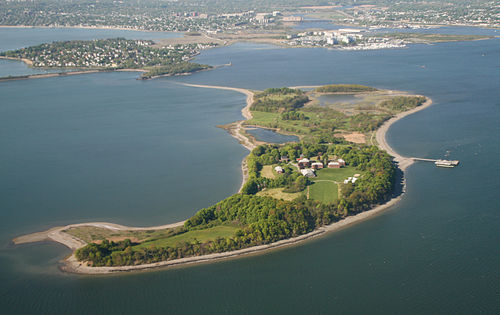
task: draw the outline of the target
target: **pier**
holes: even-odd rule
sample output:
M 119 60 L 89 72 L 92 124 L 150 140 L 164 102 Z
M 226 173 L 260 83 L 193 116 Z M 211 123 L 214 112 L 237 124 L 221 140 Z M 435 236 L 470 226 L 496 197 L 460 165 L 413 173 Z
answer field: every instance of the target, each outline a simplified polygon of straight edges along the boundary
M 460 161 L 456 160 L 450 160 L 436 159 L 420 158 L 412 157 L 411 159 L 415 161 L 419 161 L 432 162 L 438 167 L 444 167 L 451 168 L 455 167 L 459 165 Z

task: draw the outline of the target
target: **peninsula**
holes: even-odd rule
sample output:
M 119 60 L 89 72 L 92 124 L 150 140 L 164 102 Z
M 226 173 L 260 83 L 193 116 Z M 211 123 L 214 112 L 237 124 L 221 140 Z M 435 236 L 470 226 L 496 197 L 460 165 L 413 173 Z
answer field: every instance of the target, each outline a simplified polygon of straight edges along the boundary
M 391 124 L 405 116 L 430 106 L 431 100 L 423 96 L 356 85 L 337 84 L 319 87 L 273 88 L 259 92 L 227 87 L 196 85 L 192 87 L 234 90 L 247 95 L 247 104 L 241 112 L 246 119 L 223 127 L 251 151 L 243 164 L 243 182 L 240 192 L 196 213 L 185 221 L 164 226 L 138 228 L 100 222 L 69 225 L 19 237 L 12 241 L 16 244 L 52 240 L 65 245 L 74 252 L 63 262 L 62 269 L 71 273 L 98 274 L 147 269 L 155 267 L 197 263 L 249 254 L 292 244 L 339 229 L 374 215 L 396 203 L 401 197 L 401 172 L 414 161 L 398 154 L 385 142 L 385 134 Z M 244 131 L 248 126 L 260 126 L 294 134 L 300 137 L 301 141 L 281 145 L 258 142 Z
M 145 72 L 141 75 L 141 79 L 148 79 L 164 75 L 182 75 L 213 68 L 212 66 L 195 63 L 189 61 L 202 50 L 217 46 L 215 43 L 192 43 L 161 46 L 150 40 L 129 40 L 122 38 L 106 39 L 84 41 L 78 40 L 48 43 L 6 52 L 0 52 L 0 58 L 21 60 L 31 67 L 62 71 L 66 74 L 71 72 L 86 73 L 100 71 L 111 71 L 115 70 L 138 71 Z M 38 76 L 32 74 L 32 78 Z M 58 72 L 52 75 L 59 75 Z

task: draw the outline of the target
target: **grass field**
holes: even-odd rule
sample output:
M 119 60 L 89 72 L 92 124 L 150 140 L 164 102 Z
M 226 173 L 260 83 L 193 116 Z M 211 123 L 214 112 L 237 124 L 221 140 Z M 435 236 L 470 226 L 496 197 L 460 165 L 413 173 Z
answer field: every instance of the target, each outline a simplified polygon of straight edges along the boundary
M 343 167 L 345 168 L 333 169 L 326 168 L 316 171 L 316 173 L 317 177 L 313 179 L 316 180 L 332 180 L 340 183 L 344 183 L 342 182 L 349 177 L 351 177 L 355 174 L 361 174 L 362 172 L 355 169 L 356 168 L 350 167 Z
M 338 186 L 336 183 L 329 181 L 321 181 L 315 182 L 309 186 L 309 198 L 320 201 L 324 203 L 329 203 L 335 201 L 338 197 Z
M 238 227 L 234 226 L 226 225 L 222 225 L 206 229 L 190 231 L 185 233 L 165 238 L 160 238 L 144 242 L 138 245 L 134 246 L 134 248 L 150 247 L 153 246 L 160 247 L 173 246 L 180 242 L 191 242 L 195 241 L 195 239 L 203 243 L 212 240 L 214 240 L 218 237 L 233 237 Z
M 264 165 L 260 173 L 261 176 L 266 178 L 273 179 L 276 177 L 276 176 L 273 170 L 274 166 L 275 165 Z
M 271 189 L 266 189 L 257 193 L 258 196 L 268 196 L 277 199 L 282 199 L 288 201 L 294 200 L 303 194 L 303 192 L 293 193 L 284 193 L 283 190 L 285 188 L 273 188 Z

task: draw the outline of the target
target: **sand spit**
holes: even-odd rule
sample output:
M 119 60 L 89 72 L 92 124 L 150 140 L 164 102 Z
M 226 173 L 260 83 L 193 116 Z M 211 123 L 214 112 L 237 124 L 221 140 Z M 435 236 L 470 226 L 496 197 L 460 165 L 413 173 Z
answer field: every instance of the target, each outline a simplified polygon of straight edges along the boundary
M 64 232 L 64 230 L 71 228 L 89 226 L 119 231 L 122 230 L 130 231 L 147 230 L 159 230 L 178 227 L 183 225 L 185 221 L 175 223 L 150 227 L 130 227 L 112 223 L 104 222 L 93 222 L 74 224 L 63 226 L 55 227 L 45 231 L 24 235 L 13 239 L 13 243 L 17 245 L 48 240 L 52 240 L 62 244 L 73 250 L 80 248 L 87 244 L 83 241 Z

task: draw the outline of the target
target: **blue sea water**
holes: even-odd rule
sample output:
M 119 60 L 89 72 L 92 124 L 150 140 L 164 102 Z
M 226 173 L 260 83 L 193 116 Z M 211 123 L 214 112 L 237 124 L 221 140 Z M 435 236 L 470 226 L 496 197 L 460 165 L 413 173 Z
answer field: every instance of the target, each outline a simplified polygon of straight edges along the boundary
M 351 52 L 320 49 L 284 49 L 266 45 L 242 44 L 205 51 L 196 60 L 214 65 L 232 62 L 232 66 L 199 73 L 188 77 L 138 81 L 134 73 L 111 73 L 0 83 L 0 249 L 0 309 L 7 314 L 44 313 L 51 314 L 200 313 L 250 313 L 447 314 L 500 313 L 500 246 L 500 209 L 497 200 L 500 146 L 500 71 L 500 41 L 494 40 L 411 46 L 407 49 Z M 182 87 L 178 81 L 259 89 L 273 87 L 338 83 L 355 83 L 422 94 L 432 97 L 434 106 L 400 120 L 389 129 L 388 142 L 401 154 L 422 157 L 443 157 L 448 151 L 450 157 L 462 161 L 456 169 L 438 169 L 429 163 L 415 163 L 407 172 L 408 191 L 400 203 L 378 217 L 310 242 L 256 256 L 180 268 L 99 277 L 64 274 L 57 269 L 57 262 L 70 252 L 62 246 L 52 243 L 13 246 L 8 242 L 12 237 L 59 224 L 100 220 L 139 225 L 167 223 L 186 218 L 200 208 L 235 193 L 241 182 L 240 163 L 247 151 L 217 125 L 240 119 L 245 96 L 235 92 Z

